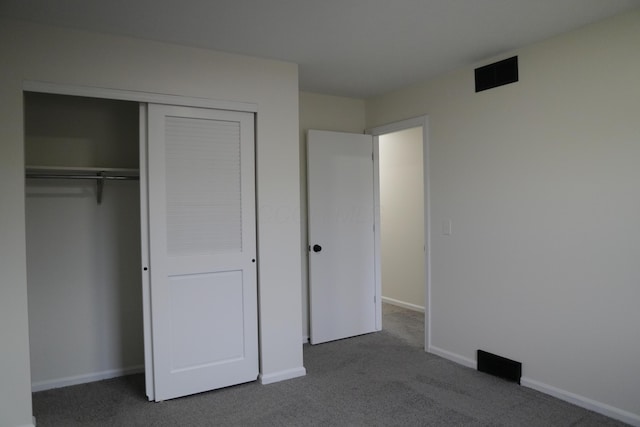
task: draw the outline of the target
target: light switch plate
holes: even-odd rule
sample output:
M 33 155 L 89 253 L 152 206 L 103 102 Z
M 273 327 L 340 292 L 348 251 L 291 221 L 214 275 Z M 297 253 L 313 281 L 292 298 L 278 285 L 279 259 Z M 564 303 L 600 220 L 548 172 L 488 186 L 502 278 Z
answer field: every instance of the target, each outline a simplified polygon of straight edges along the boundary
M 443 221 L 443 235 L 448 236 L 452 235 L 452 221 L 449 219 L 447 219 Z

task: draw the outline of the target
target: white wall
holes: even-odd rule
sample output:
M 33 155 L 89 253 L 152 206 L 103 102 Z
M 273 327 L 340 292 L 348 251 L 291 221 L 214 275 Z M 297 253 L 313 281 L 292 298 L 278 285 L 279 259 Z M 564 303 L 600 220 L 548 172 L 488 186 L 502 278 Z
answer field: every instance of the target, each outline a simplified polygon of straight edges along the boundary
M 308 264 L 307 205 L 306 158 L 306 133 L 309 129 L 338 131 L 356 133 L 363 133 L 365 126 L 365 117 L 364 100 L 302 92 L 299 97 L 300 145 L 300 172 L 301 216 L 302 220 L 301 224 L 302 276 L 302 297 L 303 319 L 302 332 L 303 340 L 307 340 L 309 334 L 308 311 Z
M 259 278 L 260 362 L 264 382 L 304 374 L 300 336 L 301 325 L 300 212 L 297 65 L 264 60 L 142 40 L 61 29 L 5 20 L 0 21 L 0 55 L 3 59 L 0 99 L 0 209 L 0 340 L 3 349 L 0 355 L 0 426 L 29 425 L 31 417 L 26 275 L 23 118 L 22 84 L 24 80 L 51 82 L 61 84 L 128 90 L 254 103 L 258 105 L 257 128 L 257 183 Z
M 431 350 L 473 366 L 476 349 L 484 349 L 523 362 L 524 383 L 640 425 L 640 309 L 640 166 L 640 54 L 640 11 L 636 10 L 515 52 L 519 57 L 520 82 L 475 94 L 472 66 L 366 102 L 368 128 L 427 113 L 430 123 L 430 174 L 432 242 Z M 451 218 L 453 235 L 444 237 L 440 223 Z
M 410 308 L 424 311 L 425 297 L 424 210 L 423 158 L 423 127 L 417 127 L 379 136 L 380 215 L 382 297 L 387 301 Z
M 135 181 L 106 181 L 100 205 L 96 199 L 96 182 L 89 180 L 56 180 L 28 179 L 26 183 L 26 218 L 28 298 L 32 386 L 37 390 L 100 379 L 140 369 L 144 365 L 140 260 L 140 206 L 139 183 Z M 139 146 L 138 103 L 132 102 L 27 93 L 25 97 L 25 156 L 27 165 L 113 167 L 138 169 Z

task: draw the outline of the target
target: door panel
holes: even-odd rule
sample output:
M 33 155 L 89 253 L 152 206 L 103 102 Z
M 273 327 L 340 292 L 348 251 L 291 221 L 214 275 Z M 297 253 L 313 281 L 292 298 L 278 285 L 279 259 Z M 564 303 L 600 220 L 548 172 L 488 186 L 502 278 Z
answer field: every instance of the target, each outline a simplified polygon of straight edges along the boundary
M 160 105 L 148 105 L 148 194 L 150 273 L 150 301 L 152 344 L 153 400 L 163 400 L 255 380 L 258 374 L 256 248 L 255 211 L 254 121 L 253 114 Z
M 376 322 L 374 240 L 374 192 L 373 145 L 372 136 L 321 131 L 309 131 L 307 150 L 309 238 L 310 334 L 311 343 L 315 344 L 376 331 Z
M 194 369 L 235 360 L 243 357 L 243 310 L 234 310 L 235 307 L 242 307 L 242 275 L 239 271 L 208 274 L 196 274 L 170 277 L 169 281 L 171 329 L 171 339 L 174 344 L 171 349 L 171 372 Z M 214 325 L 225 325 L 225 327 L 210 328 L 210 334 L 206 340 L 193 339 L 191 331 L 196 331 L 208 322 Z

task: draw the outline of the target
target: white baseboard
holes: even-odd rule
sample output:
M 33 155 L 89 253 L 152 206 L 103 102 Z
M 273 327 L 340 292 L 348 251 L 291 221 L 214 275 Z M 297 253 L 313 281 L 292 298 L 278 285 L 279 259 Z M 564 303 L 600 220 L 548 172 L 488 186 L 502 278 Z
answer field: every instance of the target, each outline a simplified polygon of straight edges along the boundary
M 640 415 L 629 412 L 604 403 L 600 402 L 560 389 L 522 376 L 521 381 L 521 385 L 527 387 L 587 409 L 634 426 L 640 427 Z
M 427 350 L 430 353 L 432 353 L 449 360 L 459 364 L 473 369 L 477 369 L 477 363 L 476 361 L 445 350 L 434 346 L 429 346 Z
M 593 400 L 540 382 L 526 377 L 521 377 L 521 385 L 568 402 L 584 408 L 637 427 L 640 427 L 640 415 L 629 412 L 598 401 Z M 459 364 L 473 369 L 477 369 L 477 363 L 476 361 L 431 345 L 427 351 Z
M 259 374 L 259 379 L 260 383 L 264 385 L 282 381 L 304 376 L 306 375 L 306 370 L 303 366 L 299 368 L 296 368 L 273 373 L 264 375 L 265 374 Z
M 35 382 L 31 384 L 32 392 L 42 391 L 57 388 L 80 384 L 97 381 L 133 374 L 144 372 L 144 365 L 138 365 L 126 368 L 115 369 L 92 373 L 55 379 Z
M 305 344 L 309 343 L 309 336 L 307 335 L 303 335 L 302 339 L 302 343 Z
M 426 309 L 422 306 L 417 305 L 405 302 L 391 298 L 386 297 L 382 296 L 384 297 L 381 297 L 382 302 L 401 307 L 411 310 L 420 312 L 424 313 Z

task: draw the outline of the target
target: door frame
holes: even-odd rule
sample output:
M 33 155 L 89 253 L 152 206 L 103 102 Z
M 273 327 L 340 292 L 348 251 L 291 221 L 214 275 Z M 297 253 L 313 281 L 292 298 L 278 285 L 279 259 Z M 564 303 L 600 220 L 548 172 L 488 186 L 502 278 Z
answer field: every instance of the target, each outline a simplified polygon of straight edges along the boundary
M 255 122 L 257 121 L 258 105 L 254 103 L 216 100 L 205 98 L 201 98 L 137 91 L 62 84 L 31 80 L 24 80 L 22 86 L 22 93 L 31 92 L 115 100 L 130 101 L 142 104 L 166 104 L 171 105 L 253 113 Z M 142 311 L 144 318 L 144 343 L 145 347 L 144 358 L 145 362 L 151 361 L 151 354 L 147 351 L 148 339 L 151 335 L 150 314 L 146 310 L 145 301 L 150 297 L 150 273 L 148 269 L 143 271 L 143 267 L 149 266 L 149 255 L 143 245 L 140 262 L 141 268 L 143 303 Z M 147 165 L 142 162 L 147 158 L 141 156 L 139 161 L 140 177 L 140 189 L 144 188 Z M 140 126 L 139 135 L 142 139 L 141 148 L 146 145 L 147 128 Z M 261 342 L 258 338 L 258 355 L 260 376 L 262 375 L 261 368 Z M 153 378 L 144 380 L 147 390 L 154 390 Z M 148 213 L 148 204 L 140 202 L 141 215 Z M 258 293 L 260 284 L 260 270 L 258 267 L 256 274 Z M 148 230 L 143 230 L 141 226 L 141 239 L 148 238 Z M 260 299 L 256 302 L 258 306 L 257 319 L 260 324 Z M 259 245 L 256 249 L 256 257 L 260 257 Z M 145 108 L 140 110 L 141 119 Z M 148 396 L 151 401 L 155 396 Z M 145 378 L 153 377 L 145 374 Z M 152 362 L 147 366 L 153 366 Z M 257 157 L 255 163 L 257 168 Z
M 374 155 L 374 185 L 375 221 L 375 269 L 377 302 L 376 307 L 376 321 L 381 323 L 376 325 L 378 329 L 382 328 L 381 322 L 382 298 L 381 290 L 382 286 L 381 272 L 380 221 L 380 191 L 379 168 L 379 136 L 416 127 L 422 127 L 423 153 L 424 214 L 425 268 L 425 323 L 424 327 L 425 335 L 425 351 L 429 351 L 431 344 L 431 270 L 430 209 L 429 164 L 429 121 L 427 115 L 421 116 L 366 129 L 365 133 L 373 135 Z

